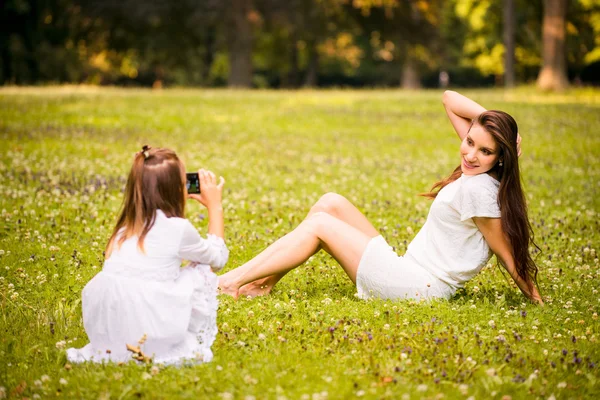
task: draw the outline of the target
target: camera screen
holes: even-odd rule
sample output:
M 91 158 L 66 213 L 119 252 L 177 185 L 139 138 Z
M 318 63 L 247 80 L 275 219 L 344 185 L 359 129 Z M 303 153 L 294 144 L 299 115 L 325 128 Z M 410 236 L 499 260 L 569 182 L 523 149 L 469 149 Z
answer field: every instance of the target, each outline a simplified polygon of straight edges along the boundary
M 198 173 L 186 173 L 186 186 L 188 193 L 193 194 L 199 194 L 200 192 L 200 186 L 199 177 Z

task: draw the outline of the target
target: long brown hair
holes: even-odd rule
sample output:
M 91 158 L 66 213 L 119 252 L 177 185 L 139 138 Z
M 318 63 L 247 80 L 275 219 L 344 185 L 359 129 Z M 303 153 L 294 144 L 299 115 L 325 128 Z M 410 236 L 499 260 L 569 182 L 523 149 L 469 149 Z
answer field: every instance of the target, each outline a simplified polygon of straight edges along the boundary
M 138 248 L 144 252 L 144 239 L 155 222 L 156 212 L 159 208 L 167 217 L 184 217 L 185 199 L 185 168 L 173 150 L 162 148 L 153 149 L 145 145 L 142 150 L 135 155 L 133 164 L 127 180 L 121 213 L 106 247 L 106 259 L 111 255 L 115 242 L 119 248 L 124 241 L 134 236 L 138 236 Z
M 529 245 L 533 246 L 539 250 L 534 241 L 533 231 L 527 215 L 527 206 L 521 183 L 518 160 L 517 145 L 518 126 L 515 120 L 507 113 L 495 110 L 489 110 L 482 113 L 473 120 L 472 126 L 476 124 L 480 126 L 493 137 L 499 148 L 498 159 L 502 161 L 502 166 L 498 161 L 489 172 L 495 175 L 500 182 L 498 197 L 498 204 L 501 211 L 501 222 L 502 228 L 511 245 L 516 268 L 519 277 L 529 284 L 533 282 L 537 284 L 537 277 L 538 269 L 529 252 Z M 435 198 L 441 189 L 461 176 L 461 169 L 459 165 L 448 177 L 434 184 L 430 192 L 422 195 L 429 198 Z

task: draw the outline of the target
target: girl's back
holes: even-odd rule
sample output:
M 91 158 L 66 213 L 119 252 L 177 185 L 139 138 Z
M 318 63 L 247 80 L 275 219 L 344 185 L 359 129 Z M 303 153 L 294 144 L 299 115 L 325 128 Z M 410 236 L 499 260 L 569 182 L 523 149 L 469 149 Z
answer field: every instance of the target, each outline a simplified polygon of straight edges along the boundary
M 218 269 L 226 258 L 226 249 L 223 239 L 213 235 L 209 235 L 207 240 L 202 240 L 196 229 L 187 219 L 175 217 L 169 218 L 159 209 L 156 214 L 155 223 L 146 236 L 144 242 L 144 253 L 139 249 L 137 235 L 126 239 L 119 248 L 114 250 L 110 256 L 105 262 L 103 271 L 110 273 L 147 280 L 156 280 L 160 281 L 176 279 L 179 275 L 182 259 L 211 265 Z

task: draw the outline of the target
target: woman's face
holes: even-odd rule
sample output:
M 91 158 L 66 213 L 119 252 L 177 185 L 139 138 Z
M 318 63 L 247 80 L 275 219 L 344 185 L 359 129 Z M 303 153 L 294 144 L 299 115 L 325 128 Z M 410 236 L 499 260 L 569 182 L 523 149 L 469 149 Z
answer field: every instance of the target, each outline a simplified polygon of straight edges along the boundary
M 499 147 L 491 134 L 484 130 L 481 126 L 474 124 L 462 142 L 460 147 L 461 161 L 461 169 L 464 175 L 476 175 L 487 172 L 494 167 L 498 160 L 498 155 Z

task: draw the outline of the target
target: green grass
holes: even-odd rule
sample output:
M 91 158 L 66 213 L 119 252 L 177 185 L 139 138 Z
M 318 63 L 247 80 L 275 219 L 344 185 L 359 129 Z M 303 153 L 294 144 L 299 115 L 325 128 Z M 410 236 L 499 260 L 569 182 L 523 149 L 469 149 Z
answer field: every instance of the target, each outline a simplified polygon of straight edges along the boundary
M 332 258 L 320 253 L 285 278 L 268 298 L 246 299 L 221 298 L 213 363 L 179 368 L 142 365 L 67 365 L 63 346 L 83 346 L 87 341 L 81 318 L 80 295 L 83 286 L 102 268 L 102 251 L 121 203 L 121 191 L 133 154 L 144 144 L 174 148 L 190 169 L 206 167 L 227 178 L 224 202 L 230 259 L 225 271 L 241 264 L 300 222 L 312 203 L 327 191 L 340 192 L 356 204 L 401 254 L 425 220 L 430 202 L 416 195 L 458 165 L 458 141 L 446 119 L 438 91 L 250 91 L 172 90 L 158 91 L 61 87 L 57 88 L 6 88 L 0 90 L 0 361 L 0 396 L 38 398 L 251 398 L 323 399 L 328 398 L 504 398 L 592 398 L 600 396 L 599 252 L 600 91 L 578 90 L 556 95 L 540 94 L 526 87 L 512 91 L 467 91 L 486 107 L 505 110 L 517 118 L 523 138 L 522 172 L 537 240 L 543 251 L 537 258 L 545 307 L 532 306 L 492 263 L 450 301 L 415 302 L 361 301 L 355 297 L 355 288 Z M 189 203 L 186 215 L 205 234 L 207 213 L 198 205 Z

